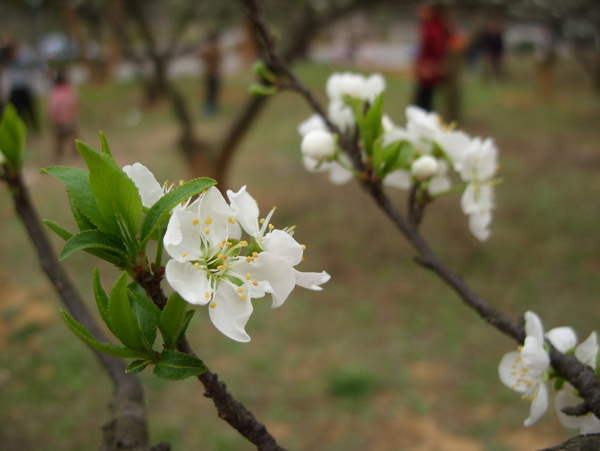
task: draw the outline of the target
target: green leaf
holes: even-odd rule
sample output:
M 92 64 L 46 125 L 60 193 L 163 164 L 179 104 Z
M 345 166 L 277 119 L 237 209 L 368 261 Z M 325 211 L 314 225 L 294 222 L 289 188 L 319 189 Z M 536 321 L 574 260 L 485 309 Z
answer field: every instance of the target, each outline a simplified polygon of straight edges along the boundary
M 125 372 L 129 374 L 135 374 L 139 373 L 145 369 L 151 362 L 147 360 L 141 359 L 140 360 L 136 360 L 130 363 L 126 369 Z
M 206 369 L 202 361 L 195 357 L 173 350 L 166 350 L 161 353 L 160 358 L 153 371 L 154 375 L 161 379 L 169 381 L 181 380 L 201 374 L 206 371 Z
M 94 295 L 99 312 L 102 319 L 110 331 L 116 336 L 114 329 L 111 322 L 108 310 L 109 299 L 101 284 L 98 268 L 96 267 L 93 274 L 93 289 Z
M 57 223 L 54 221 L 44 219 L 42 222 L 61 238 L 66 241 L 70 239 L 73 235 L 72 233 L 63 228 Z
M 397 161 L 393 169 L 405 169 L 410 170 L 411 164 L 414 157 L 415 151 L 414 147 L 410 143 L 406 141 L 402 141 L 401 147 Z
M 383 103 L 383 94 L 379 94 L 375 99 L 373 103 L 368 110 L 363 121 L 359 121 L 359 125 L 364 148 L 367 155 L 371 155 L 373 151 L 373 145 L 376 139 L 378 139 L 383 130 L 382 121 L 382 117 L 383 113 L 382 109 Z
M 135 351 L 148 354 L 154 352 L 152 349 L 147 347 L 146 342 L 139 328 L 137 320 L 133 313 L 127 293 L 127 274 L 123 273 L 118 279 L 110 293 L 108 307 L 109 320 L 113 327 L 113 332 L 118 339 L 126 346 Z
M 138 327 L 141 332 L 142 337 L 145 341 L 146 347 L 151 349 L 156 339 L 157 331 L 157 323 L 153 319 L 151 315 L 141 306 L 135 302 L 131 302 L 132 311 L 137 322 Z
M 121 244 L 107 236 L 97 229 L 92 230 L 87 230 L 72 236 L 65 244 L 60 254 L 59 260 L 63 260 L 74 253 L 80 250 L 98 249 L 102 249 L 110 251 L 121 257 L 121 262 L 125 262 L 127 258 L 127 255 Z
M 108 142 L 105 136 L 102 131 L 99 131 L 99 135 L 101 142 L 101 147 L 102 153 L 112 157 L 112 156 Z
M 402 142 L 398 141 L 394 141 L 383 148 L 380 152 L 380 163 L 376 166 L 376 170 L 380 178 L 384 178 L 387 174 L 393 170 L 398 160 L 402 146 Z M 382 138 L 379 138 L 374 145 L 374 149 L 376 149 Z
M 18 114 L 16 110 L 12 104 L 8 104 L 5 108 L 0 123 L 0 151 L 4 156 L 9 164 L 16 170 L 21 167 L 22 154 L 25 146 L 27 133 L 25 124 Z
M 128 293 L 132 299 L 148 312 L 151 316 L 156 324 L 160 324 L 161 318 L 161 312 L 158 306 L 147 297 L 144 291 L 136 281 L 128 285 Z
M 169 298 L 161 314 L 159 326 L 161 330 L 166 347 L 173 350 L 179 342 L 178 338 L 186 317 L 186 313 L 187 303 L 178 293 L 174 292 Z
M 260 83 L 252 83 L 249 88 L 249 94 L 256 97 L 275 95 L 278 91 L 278 88 L 273 85 L 268 86 L 264 84 Z
M 99 211 L 89 183 L 89 171 L 78 168 L 56 167 L 49 167 L 39 172 L 49 174 L 62 182 L 66 185 L 69 196 L 74 202 L 80 211 L 96 226 L 102 230 L 105 234 L 115 234 L 109 225 L 103 218 Z
M 104 343 L 97 341 L 85 326 L 79 323 L 67 312 L 63 310 L 60 310 L 61 315 L 66 325 L 78 338 L 98 351 L 117 357 L 126 358 L 131 358 L 140 357 L 140 353 L 134 351 L 124 346 L 110 343 Z
M 76 140 L 76 147 L 85 159 L 89 169 L 89 183 L 95 199 L 97 207 L 103 219 L 110 226 L 112 233 L 123 237 L 132 255 L 138 250 L 130 248 L 135 245 L 137 233 L 141 222 L 143 210 L 141 199 L 137 188 L 134 183 L 116 164 L 110 155 L 100 153 L 81 141 Z
M 196 311 L 197 310 L 188 310 L 182 323 L 179 333 L 174 341 L 175 345 L 176 346 L 183 338 L 186 332 L 190 322 Z
M 71 211 L 80 231 L 90 230 L 97 229 L 97 226 L 93 224 L 87 216 L 85 216 L 75 201 L 72 194 L 68 190 L 68 198 Z
M 216 181 L 209 178 L 197 178 L 181 185 L 167 193 L 156 202 L 147 212 L 141 231 L 141 239 L 142 243 L 146 242 L 163 215 L 167 215 L 175 206 L 195 195 L 198 194 L 216 184 Z

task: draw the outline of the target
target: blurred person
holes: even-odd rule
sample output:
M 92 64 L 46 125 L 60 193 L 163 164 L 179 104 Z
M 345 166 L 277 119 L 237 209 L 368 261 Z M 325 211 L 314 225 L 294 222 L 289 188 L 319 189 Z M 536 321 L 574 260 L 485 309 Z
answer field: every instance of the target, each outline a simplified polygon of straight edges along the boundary
M 481 48 L 483 56 L 484 66 L 483 75 L 484 81 L 490 81 L 492 78 L 498 80 L 502 79 L 504 75 L 503 66 L 503 58 L 505 49 L 503 35 L 502 19 L 496 16 L 488 18 L 485 28 L 481 37 Z
M 4 68 L 3 75 L 5 84 L 8 86 L 8 101 L 13 104 L 17 112 L 31 131 L 35 132 L 39 131 L 39 125 L 34 93 L 34 88 L 37 75 L 42 68 L 42 64 L 35 54 L 34 50 L 24 44 L 16 44 L 13 42 L 9 42 L 5 49 L 7 61 Z
M 211 116 L 216 114 L 218 109 L 218 99 L 220 87 L 221 69 L 221 50 L 219 46 L 220 36 L 219 32 L 216 31 L 209 34 L 206 42 L 201 51 L 201 57 L 204 67 L 204 78 L 205 82 L 204 101 L 204 105 L 205 113 Z
M 428 111 L 432 111 L 434 91 L 440 84 L 444 77 L 444 66 L 448 45 L 448 32 L 447 27 L 441 6 L 433 3 L 424 3 L 419 6 L 417 12 L 419 19 L 419 37 L 417 55 L 415 66 L 416 90 L 414 104 Z
M 539 97 L 542 102 L 547 102 L 551 99 L 553 84 L 553 71 L 557 58 L 557 47 L 561 33 L 560 23 L 557 21 L 547 25 L 544 29 L 541 38 L 536 44 L 536 48 L 535 55 Z
M 460 122 L 462 109 L 461 106 L 461 92 L 462 74 L 467 52 L 468 42 L 467 35 L 459 26 L 455 18 L 449 15 L 447 19 L 448 43 L 448 49 L 445 62 L 444 69 L 445 76 L 443 86 L 444 107 L 441 109 L 442 115 L 447 122 Z
M 50 93 L 48 104 L 48 109 L 49 119 L 52 125 L 54 134 L 54 155 L 57 161 L 60 161 L 65 153 L 65 148 L 75 150 L 74 141 L 77 137 L 78 133 L 78 127 L 77 123 L 79 106 L 78 94 L 75 88 L 68 80 L 64 72 L 59 70 L 55 78 L 53 87 Z

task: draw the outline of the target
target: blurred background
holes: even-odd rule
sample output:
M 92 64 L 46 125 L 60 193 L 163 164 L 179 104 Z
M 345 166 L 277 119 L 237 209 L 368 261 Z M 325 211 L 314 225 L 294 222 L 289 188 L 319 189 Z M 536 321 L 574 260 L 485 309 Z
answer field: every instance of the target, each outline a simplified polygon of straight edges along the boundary
M 99 149 L 98 129 L 104 131 L 119 165 L 142 162 L 162 181 L 209 175 L 234 191 L 245 184 L 264 210 L 279 206 L 273 221 L 277 228 L 297 224 L 296 239 L 307 246 L 302 271 L 327 271 L 333 276 L 322 293 L 295 290 L 282 308 L 271 310 L 268 301 L 258 299 L 247 329 L 253 341 L 242 345 L 225 338 L 211 325 L 204 308 L 199 308 L 188 334 L 195 351 L 286 448 L 294 450 L 531 450 L 556 444 L 577 432 L 563 430 L 552 411 L 531 428 L 522 427 L 530 406 L 498 381 L 497 364 L 516 344 L 484 324 L 439 280 L 413 263 L 413 252 L 356 183 L 334 187 L 323 174 L 307 174 L 301 163 L 297 126 L 312 113 L 299 96 L 286 92 L 270 98 L 251 98 L 247 88 L 255 79 L 250 68 L 261 54 L 239 1 L 0 0 L 0 101 L 14 103 L 30 127 L 24 173 L 41 215 L 74 230 L 63 185 L 37 171 L 51 165 L 85 166 L 72 145 L 76 137 Z M 431 87 L 431 108 L 473 136 L 493 137 L 499 147 L 500 183 L 490 240 L 482 244 L 470 235 L 458 195 L 441 198 L 428 207 L 422 231 L 440 257 L 483 297 L 515 318 L 530 309 L 541 315 L 547 329 L 567 324 L 575 328 L 582 340 L 598 326 L 600 282 L 600 203 L 600 4 L 595 0 L 470 0 L 434 5 L 445 28 L 439 78 Z M 0 450 L 97 450 L 113 389 L 92 354 L 64 326 L 58 316 L 59 301 L 41 271 L 7 192 L 0 196 Z M 397 125 L 405 124 L 404 108 L 415 101 L 419 83 L 418 63 L 429 19 L 416 1 L 323 0 L 283 2 L 261 1 L 281 49 L 301 78 L 325 105 L 325 81 L 334 71 L 381 72 L 387 81 L 384 109 Z M 254 448 L 220 419 L 195 379 L 177 383 L 158 380 L 147 371 L 141 375 L 146 391 L 152 442 L 169 441 L 175 450 L 249 450 Z M 98 264 L 106 289 L 114 283 L 118 271 L 80 252 L 64 263 L 92 307 L 91 270 Z M 404 209 L 406 192 L 389 192 L 400 209 Z

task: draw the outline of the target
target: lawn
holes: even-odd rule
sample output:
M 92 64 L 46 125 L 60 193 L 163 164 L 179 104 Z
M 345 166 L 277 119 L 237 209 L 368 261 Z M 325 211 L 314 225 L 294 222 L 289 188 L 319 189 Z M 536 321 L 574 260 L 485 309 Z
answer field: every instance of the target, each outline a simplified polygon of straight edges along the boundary
M 296 125 L 311 113 L 300 98 L 285 92 L 272 100 L 243 144 L 232 168 L 231 187 L 235 190 L 246 184 L 264 212 L 277 205 L 273 223 L 279 227 L 297 224 L 296 238 L 307 245 L 302 271 L 327 271 L 333 276 L 322 293 L 296 290 L 282 307 L 273 311 L 266 300 L 254 301 L 255 311 L 247 327 L 253 341 L 242 345 L 225 338 L 211 325 L 205 308 L 199 308 L 189 331 L 190 342 L 202 359 L 227 382 L 233 394 L 245 403 L 288 450 L 467 450 L 529 450 L 549 446 L 569 437 L 551 412 L 530 429 L 522 427 L 530 406 L 498 381 L 497 366 L 503 354 L 514 349 L 516 344 L 479 320 L 441 281 L 413 263 L 413 251 L 356 183 L 333 187 L 323 174 L 308 174 L 302 167 Z M 532 60 L 511 59 L 508 80 L 487 86 L 472 77 L 465 81 L 465 121 L 458 125 L 472 135 L 493 136 L 499 146 L 502 184 L 497 187 L 497 207 L 490 240 L 482 244 L 471 236 L 456 194 L 432 203 L 423 223 L 424 235 L 443 260 L 495 306 L 516 317 L 531 309 L 540 315 L 548 328 L 564 325 L 574 326 L 582 340 L 597 327 L 600 310 L 600 242 L 598 238 L 600 181 L 600 102 L 579 67 L 564 59 L 558 64 L 554 96 L 548 104 L 537 101 Z M 58 314 L 59 302 L 35 261 L 34 254 L 5 192 L 0 198 L 1 249 L 0 282 L 3 288 L 0 300 L 0 450 L 96 450 L 108 412 L 111 387 L 91 353 L 62 325 Z M 98 147 L 97 129 L 105 133 L 120 165 L 141 161 L 162 180 L 190 177 L 176 147 L 177 129 L 166 104 L 144 110 L 136 84 L 81 87 L 84 106 L 82 139 Z M 141 374 L 146 390 L 152 441 L 171 441 L 174 450 L 247 450 L 254 449 L 220 419 L 196 380 L 175 383 L 156 380 L 149 371 Z M 55 179 L 37 174 L 38 169 L 53 164 L 49 135 L 31 137 L 25 171 L 41 215 L 71 227 L 64 189 Z M 250 76 L 239 75 L 226 80 L 221 114 L 209 120 L 200 116 L 200 101 L 195 102 L 198 130 L 209 142 L 219 138 L 242 103 Z M 411 95 L 411 84 L 404 74 L 389 73 L 385 109 L 399 125 L 404 122 L 403 110 Z M 99 263 L 83 252 L 68 258 L 64 263 L 91 305 L 91 269 Z M 324 100 L 324 82 L 334 68 L 305 63 L 297 68 L 300 76 Z M 199 99 L 197 80 L 178 80 L 190 100 Z M 117 271 L 99 264 L 106 288 L 116 280 Z M 404 192 L 390 192 L 401 209 L 404 205 Z M 68 164 L 83 165 L 73 156 Z

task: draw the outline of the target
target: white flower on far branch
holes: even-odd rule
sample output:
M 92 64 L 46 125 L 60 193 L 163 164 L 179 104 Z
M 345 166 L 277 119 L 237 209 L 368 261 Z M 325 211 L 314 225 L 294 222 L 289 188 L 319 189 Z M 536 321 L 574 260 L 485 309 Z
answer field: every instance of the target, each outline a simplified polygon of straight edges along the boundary
M 317 162 L 323 162 L 335 156 L 336 146 L 334 135 L 324 130 L 312 130 L 304 136 L 301 145 L 301 151 L 304 156 L 314 160 Z
M 424 155 L 415 160 L 412 164 L 411 168 L 411 172 L 414 177 L 419 181 L 424 181 L 430 178 L 437 173 L 439 169 L 439 165 L 437 159 L 429 155 Z

